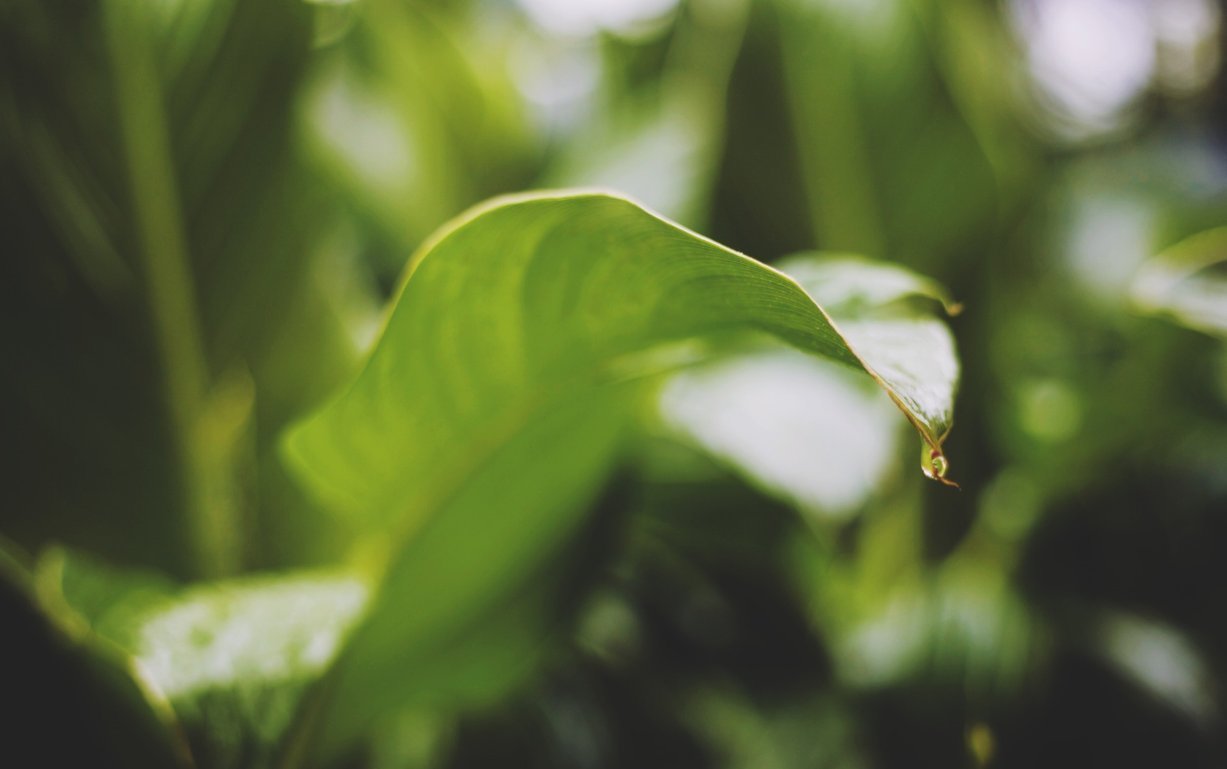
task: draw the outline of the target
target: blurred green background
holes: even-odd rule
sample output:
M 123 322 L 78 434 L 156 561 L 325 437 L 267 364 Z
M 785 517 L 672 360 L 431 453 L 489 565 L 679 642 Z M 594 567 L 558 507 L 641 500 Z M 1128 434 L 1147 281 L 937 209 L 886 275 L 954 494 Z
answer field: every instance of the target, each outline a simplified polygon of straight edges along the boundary
M 883 394 L 824 366 L 768 349 L 669 378 L 566 562 L 552 565 L 554 631 L 528 678 L 479 706 L 392 712 L 336 766 L 403 767 L 1219 767 L 1227 756 L 1227 234 L 1227 147 L 1226 4 L 1212 0 L 301 0 L 2 0 L 0 10 L 0 208 L 3 237 L 0 343 L 4 452 L 0 534 L 18 562 L 59 547 L 176 585 L 207 578 L 279 573 L 361 559 L 363 539 L 290 478 L 278 450 L 281 433 L 356 373 L 410 254 L 451 217 L 496 193 L 577 186 L 616 189 L 708 237 L 769 263 L 804 249 L 857 253 L 907 266 L 946 285 L 964 310 L 951 321 L 964 369 L 948 456 L 961 493 L 927 482 L 917 470 L 917 441 Z M 223 752 L 200 766 L 263 765 L 248 754 Z

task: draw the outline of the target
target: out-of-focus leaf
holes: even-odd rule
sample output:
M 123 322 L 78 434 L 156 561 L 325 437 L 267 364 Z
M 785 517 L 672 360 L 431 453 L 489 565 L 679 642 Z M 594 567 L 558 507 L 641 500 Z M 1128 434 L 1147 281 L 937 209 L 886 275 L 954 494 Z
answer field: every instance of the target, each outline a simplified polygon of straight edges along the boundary
M 995 218 L 997 200 L 993 170 L 970 127 L 954 105 L 937 68 L 919 4 L 906 0 L 883 0 L 872 5 L 825 0 L 778 0 L 780 44 L 814 229 L 818 246 L 904 260 L 910 264 L 933 265 L 944 263 L 969 234 Z
M 835 623 L 838 669 L 849 685 L 871 688 L 896 684 L 919 677 L 958 683 L 974 694 L 1010 692 L 1020 686 L 1042 658 L 1046 639 L 1044 626 L 1007 582 L 996 564 L 976 563 L 973 558 L 961 557 L 948 562 L 929 584 L 909 584 L 877 597 L 864 617 Z
M 899 434 L 894 408 L 871 383 L 846 370 L 788 349 L 762 350 L 680 372 L 662 390 L 661 413 L 667 424 L 716 458 L 729 465 L 772 494 L 777 495 L 819 519 L 840 519 L 855 511 L 883 479 L 895 460 Z
M 342 572 L 292 573 L 269 577 L 249 577 L 177 590 L 157 576 L 112 569 L 85 556 L 54 549 L 41 557 L 38 572 L 41 591 L 56 596 L 95 632 L 128 653 L 141 676 L 166 698 L 186 733 L 196 765 L 214 767 L 270 766 L 305 691 L 329 667 L 344 636 L 365 607 L 368 591 L 363 580 Z
M 545 175 L 547 186 L 596 186 L 619 190 L 635 196 L 654 208 L 680 221 L 694 222 L 702 208 L 715 156 L 718 111 L 703 99 L 697 99 L 687 90 L 665 104 L 639 114 L 628 115 L 622 123 L 612 127 L 599 124 L 577 133 L 575 139 Z
M 898 434 L 886 400 L 848 372 L 795 351 L 780 350 L 755 352 L 676 375 L 663 392 L 662 409 L 665 419 L 714 455 L 736 467 L 765 488 L 821 516 L 838 518 L 856 510 L 880 483 L 894 460 Z M 779 264 L 822 305 L 844 333 L 871 367 L 931 383 L 934 397 L 948 399 L 942 410 L 951 410 L 959 369 L 953 341 L 945 325 L 926 307 L 907 302 L 913 299 L 954 309 L 943 289 L 931 281 L 899 267 L 852 258 L 801 255 Z M 818 402 L 826 408 L 810 408 Z
M 366 0 L 353 4 L 349 30 L 334 46 L 318 52 L 307 84 L 303 128 L 314 159 L 327 176 L 346 193 L 351 205 L 367 225 L 363 232 L 376 236 L 377 269 L 393 277 L 403 268 L 405 257 L 444 221 L 487 196 L 523 187 L 540 148 L 534 143 L 513 77 L 508 24 L 492 24 L 477 14 L 490 14 L 492 9 L 470 10 L 455 2 L 447 5 L 389 0 Z
M 1227 227 L 1206 231 L 1178 243 L 1143 264 L 1136 274 L 1132 286 L 1132 297 L 1137 307 L 1145 313 L 1167 316 L 1188 327 L 1221 337 L 1227 337 Z
M 612 460 L 636 382 L 661 368 L 663 345 L 749 329 L 766 331 L 806 351 L 869 371 L 905 411 L 935 451 L 948 431 L 951 392 L 901 369 L 870 332 L 860 333 L 899 378 L 882 378 L 863 362 L 811 296 L 787 276 L 659 218 L 626 199 L 592 192 L 515 196 L 475 210 L 441 233 L 414 261 L 385 329 L 365 369 L 347 390 L 287 435 L 287 456 L 305 483 L 341 512 L 383 527 L 388 563 L 380 595 L 336 668 L 327 709 L 314 717 L 330 749 L 347 742 L 377 714 L 402 702 L 453 694 L 415 690 L 415 680 L 430 672 L 437 659 L 471 637 L 476 623 L 518 593 L 569 532 Z
M 769 709 L 758 707 L 740 692 L 725 690 L 699 691 L 685 703 L 685 717 L 722 750 L 728 761 L 722 765 L 732 769 L 799 769 L 811 767 L 871 766 L 862 746 L 857 744 L 856 722 L 847 704 L 834 697 L 809 699 Z M 815 756 L 823 756 L 819 763 L 815 763 Z
M 70 613 L 41 598 L 32 577 L 0 546 L 0 608 L 5 638 L 4 671 L 0 699 L 5 705 L 6 755 L 50 766 L 76 765 L 86 756 L 91 766 L 122 768 L 139 766 L 184 767 L 192 765 L 166 701 L 140 677 L 131 660 L 78 623 Z
M 571 133 L 563 149 L 543 175 L 545 187 L 596 186 L 619 190 L 687 227 L 705 224 L 711 188 L 723 139 L 728 81 L 745 32 L 749 4 L 743 0 L 696 0 L 685 5 L 672 31 L 666 60 L 658 82 L 634 87 L 625 83 L 605 84 L 610 93 L 601 102 L 604 108 L 591 114 L 588 122 Z
M 23 404 L 7 428 L 13 441 L 27 446 L 8 488 L 12 503 L 0 516 L 4 531 L 34 551 L 53 540 L 92 550 L 119 562 L 148 566 L 182 577 L 275 560 L 252 546 L 252 532 L 284 524 L 290 504 L 299 524 L 306 504 L 296 498 L 288 505 L 259 460 L 286 419 L 349 374 L 355 356 L 342 317 L 319 310 L 330 292 L 312 279 L 325 196 L 304 177 L 290 135 L 297 81 L 309 50 L 309 8 L 298 2 L 264 4 L 133 0 L 50 1 L 36 4 L 3 4 L 0 13 L 0 215 L 14 259 L 5 260 L 0 301 L 12 316 L 38 320 L 3 324 L 0 339 L 9 366 L 23 374 L 0 382 L 4 400 Z M 279 561 L 304 561 L 300 548 Z M 311 355 L 285 354 L 310 344 Z
M 132 649 L 130 632 L 145 614 L 170 602 L 180 590 L 179 586 L 156 573 L 113 567 L 98 559 L 82 552 L 61 547 L 49 547 L 42 552 L 37 561 L 35 573 L 41 591 L 66 605 L 90 626 L 92 631 L 123 648 Z
M 1089 617 L 1093 650 L 1149 696 L 1203 728 L 1210 728 L 1221 711 L 1214 688 L 1210 682 L 1214 680 L 1206 656 L 1183 630 L 1158 620 L 1117 611 L 1091 609 L 1085 612 Z

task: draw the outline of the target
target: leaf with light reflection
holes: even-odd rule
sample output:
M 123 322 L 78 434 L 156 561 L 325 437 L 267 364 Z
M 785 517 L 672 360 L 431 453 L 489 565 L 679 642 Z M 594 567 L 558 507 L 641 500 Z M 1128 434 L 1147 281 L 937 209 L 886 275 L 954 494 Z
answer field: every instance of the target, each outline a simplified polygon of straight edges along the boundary
M 330 679 L 331 699 L 313 716 L 328 750 L 354 738 L 377 714 L 405 703 L 485 699 L 497 694 L 497 686 L 459 695 L 448 681 L 422 685 L 438 678 L 436 660 L 484 632 L 485 624 L 511 597 L 531 593 L 532 580 L 581 522 L 583 511 L 617 456 L 621 432 L 642 384 L 671 363 L 660 351 L 694 338 L 716 340 L 733 332 L 764 331 L 804 351 L 867 372 L 884 387 L 935 452 L 948 432 L 956 366 L 948 337 L 906 337 L 910 346 L 936 341 L 934 366 L 921 349 L 896 350 L 901 337 L 890 324 L 851 325 L 854 344 L 804 289 L 788 276 L 666 221 L 624 198 L 598 193 L 547 193 L 506 198 L 470 212 L 444 231 L 415 259 L 365 371 L 337 398 L 287 435 L 287 456 L 303 482 L 340 512 L 377 528 L 385 557 L 382 587 Z M 458 681 L 480 658 L 448 666 Z M 873 286 L 861 289 L 876 297 L 890 285 L 876 273 Z M 531 638 L 540 632 L 517 624 L 516 637 Z M 848 288 L 840 297 L 854 306 L 860 294 Z
M 806 352 L 867 371 L 885 389 L 932 449 L 939 449 L 949 430 L 958 365 L 949 335 L 940 321 L 886 308 L 865 323 L 856 315 L 861 304 L 897 305 L 908 295 L 939 296 L 935 287 L 903 270 L 847 260 L 839 269 L 808 262 L 797 265 L 799 282 L 656 216 L 623 198 L 597 193 L 561 193 L 505 198 L 466 214 L 434 240 L 415 261 L 381 338 L 364 371 L 341 396 L 290 431 L 286 444 L 288 457 L 302 480 L 335 509 L 369 521 L 397 520 L 407 527 L 418 526 L 481 458 L 573 393 L 598 390 L 636 374 L 645 354 L 670 342 L 743 330 L 763 330 Z M 848 319 L 837 328 L 818 302 L 829 302 Z
M 192 765 L 165 700 L 141 679 L 129 658 L 82 625 L 69 609 L 44 592 L 35 574 L 28 572 L 0 539 L 0 623 L 4 630 L 6 660 L 0 701 L 5 707 L 5 755 L 27 757 L 17 762 L 48 766 L 78 765 L 82 756 L 88 756 L 90 766 L 109 767 L 153 766 L 173 768 Z
M 892 465 L 899 437 L 888 400 L 847 370 L 789 348 L 755 350 L 676 374 L 663 390 L 661 404 L 664 420 L 699 446 L 746 475 L 757 484 L 821 518 L 838 519 L 853 513 L 882 481 Z M 939 285 L 902 268 L 844 256 L 805 254 L 780 263 L 826 310 L 847 338 L 856 334 L 858 354 L 876 370 L 893 371 L 897 382 L 905 371 L 934 386 L 934 399 L 953 398 L 959 369 L 950 333 L 933 312 L 939 305 L 949 311 L 957 309 Z
M 1227 226 L 1203 232 L 1178 243 L 1143 264 L 1133 281 L 1132 296 L 1135 305 L 1145 313 L 1166 316 L 1187 327 L 1222 337 L 1227 337 Z
M 130 654 L 135 668 L 168 701 L 189 740 L 194 760 L 200 766 L 265 765 L 271 762 L 308 686 L 315 682 L 331 664 L 340 643 L 365 606 L 368 590 L 362 580 L 342 572 L 305 572 L 206 583 L 179 591 L 156 576 L 115 569 L 80 554 L 53 548 L 39 560 L 38 577 L 42 591 L 56 598 L 94 631 Z

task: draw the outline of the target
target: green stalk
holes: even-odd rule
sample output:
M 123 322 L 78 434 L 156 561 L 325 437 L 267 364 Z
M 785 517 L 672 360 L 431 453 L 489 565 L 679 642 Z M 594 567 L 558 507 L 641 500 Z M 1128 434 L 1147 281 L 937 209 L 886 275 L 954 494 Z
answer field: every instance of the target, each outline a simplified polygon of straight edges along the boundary
M 236 521 L 233 507 L 226 502 L 229 469 L 208 450 L 205 434 L 209 375 L 203 346 L 180 208 L 160 83 L 155 68 L 147 15 L 131 0 L 103 0 L 103 13 L 107 47 L 113 76 L 122 147 L 126 159 L 139 264 L 144 278 L 149 312 L 162 369 L 169 418 L 183 473 L 183 509 L 194 550 L 194 571 L 203 576 L 215 576 L 235 570 Z
M 816 243 L 825 250 L 856 252 L 879 258 L 887 257 L 889 244 L 885 222 L 873 181 L 874 174 L 857 96 L 855 42 L 845 39 L 838 27 L 811 10 L 784 8 L 779 20 L 786 80 L 793 95 L 789 102 L 797 136 Z M 821 33 L 821 39 L 815 42 L 815 33 Z

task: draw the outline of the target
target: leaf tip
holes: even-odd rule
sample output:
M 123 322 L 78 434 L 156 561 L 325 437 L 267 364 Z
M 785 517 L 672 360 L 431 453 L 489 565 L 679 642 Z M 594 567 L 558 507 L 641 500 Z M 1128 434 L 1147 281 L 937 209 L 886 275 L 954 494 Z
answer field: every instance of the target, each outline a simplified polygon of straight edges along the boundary
M 961 489 L 960 485 L 947 477 L 950 465 L 949 461 L 939 448 L 933 448 L 926 444 L 922 448 L 922 459 L 921 466 L 925 476 L 946 486 Z

